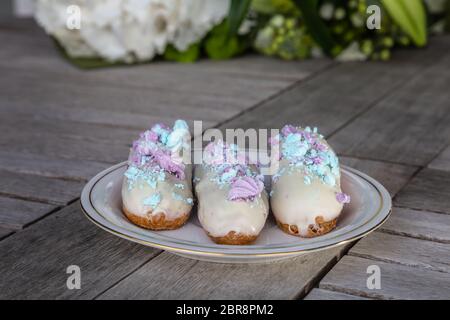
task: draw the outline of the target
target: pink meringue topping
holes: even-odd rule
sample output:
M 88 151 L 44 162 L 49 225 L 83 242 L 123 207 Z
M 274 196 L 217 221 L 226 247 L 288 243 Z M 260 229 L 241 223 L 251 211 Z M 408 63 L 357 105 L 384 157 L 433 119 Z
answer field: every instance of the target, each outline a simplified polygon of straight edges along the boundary
M 152 150 L 151 154 L 153 157 L 156 163 L 163 169 L 168 172 L 172 173 L 179 179 L 184 179 L 185 177 L 184 168 L 186 167 L 182 164 L 178 164 L 174 162 L 169 154 L 165 153 L 161 150 L 159 149 L 155 149 L 157 150 Z
M 231 188 L 228 195 L 228 200 L 233 201 L 252 200 L 262 192 L 264 188 L 263 182 L 256 178 L 246 176 L 238 179 L 231 183 Z

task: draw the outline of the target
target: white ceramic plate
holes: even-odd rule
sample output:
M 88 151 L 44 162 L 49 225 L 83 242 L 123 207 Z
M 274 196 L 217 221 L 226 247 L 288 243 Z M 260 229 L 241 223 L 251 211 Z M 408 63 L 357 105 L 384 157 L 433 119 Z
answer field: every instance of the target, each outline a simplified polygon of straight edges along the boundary
M 255 244 L 242 246 L 219 245 L 210 240 L 199 224 L 195 210 L 191 213 L 191 217 L 185 226 L 177 230 L 169 231 L 152 231 L 140 228 L 128 221 L 121 211 L 121 189 L 123 174 L 127 167 L 126 162 L 114 166 L 100 173 L 88 182 L 83 190 L 81 198 L 81 205 L 84 212 L 89 219 L 104 230 L 123 238 L 145 245 L 165 250 L 186 257 L 201 260 L 228 263 L 241 263 L 264 262 L 297 256 L 304 253 L 326 249 L 346 243 L 362 237 L 378 228 L 389 216 L 391 209 L 391 198 L 386 189 L 374 179 L 352 168 L 342 167 L 342 190 L 351 196 L 351 203 L 346 205 L 338 221 L 336 229 L 325 235 L 310 239 L 304 239 L 286 234 L 277 227 L 271 215 Z

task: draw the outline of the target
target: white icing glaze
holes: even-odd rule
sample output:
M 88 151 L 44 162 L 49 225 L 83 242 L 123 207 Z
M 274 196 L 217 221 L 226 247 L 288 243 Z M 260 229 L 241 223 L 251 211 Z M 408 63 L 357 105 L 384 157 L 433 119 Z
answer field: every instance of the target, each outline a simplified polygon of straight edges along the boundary
M 277 181 L 272 183 L 272 189 L 270 202 L 273 213 L 277 220 L 282 223 L 297 226 L 300 235 L 306 235 L 309 225 L 315 224 L 316 217 L 322 216 L 325 221 L 330 221 L 338 217 L 343 208 L 343 204 L 339 203 L 336 198 L 336 193 L 341 192 L 339 177 L 335 186 L 331 186 L 324 183 L 317 177 L 313 177 L 310 184 L 305 184 L 304 179 L 305 175 L 301 168 L 292 168 L 286 160 L 280 161 L 280 170 L 285 171 L 280 176 Z
M 141 178 L 137 179 L 134 183 L 133 188 L 129 188 L 128 179 L 125 175 L 122 186 L 122 199 L 124 207 L 130 212 L 136 215 L 141 216 L 154 215 L 163 212 L 168 220 L 173 220 L 185 214 L 189 214 L 192 208 L 192 204 L 186 203 L 186 199 L 193 199 L 191 179 L 192 175 L 192 166 L 187 165 L 185 169 L 185 179 L 181 180 L 170 174 L 166 174 L 165 181 L 158 181 L 155 188 L 154 188 Z M 144 204 L 145 199 L 159 193 L 160 197 L 160 201 L 155 208 Z M 182 200 L 174 198 L 174 194 L 182 196 Z M 183 184 L 183 188 L 177 187 L 178 184 Z
M 228 200 L 228 195 L 230 188 L 229 184 L 221 186 L 210 180 L 214 176 L 214 172 L 206 167 L 198 165 L 195 168 L 195 189 L 198 201 L 198 217 L 202 226 L 211 236 L 218 237 L 224 236 L 233 231 L 237 233 L 248 235 L 258 235 L 263 228 L 268 215 L 269 205 L 267 193 L 263 191 L 260 196 L 251 201 L 232 201 Z

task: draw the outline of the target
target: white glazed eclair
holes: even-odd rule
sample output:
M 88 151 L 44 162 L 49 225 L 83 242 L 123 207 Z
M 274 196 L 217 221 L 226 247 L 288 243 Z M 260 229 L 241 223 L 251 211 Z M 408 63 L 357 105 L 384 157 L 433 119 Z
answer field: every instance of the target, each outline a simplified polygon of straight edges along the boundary
M 263 179 L 256 166 L 249 165 L 243 153 L 239 151 L 236 145 L 229 145 L 220 141 L 216 143 L 211 143 L 206 147 L 202 164 L 195 167 L 194 179 L 195 191 L 198 201 L 198 217 L 202 226 L 213 241 L 220 244 L 241 245 L 253 242 L 261 231 L 266 221 L 269 210 L 268 196 L 264 188 Z
M 344 204 L 350 201 L 349 195 L 342 193 L 340 185 L 340 171 L 338 158 L 326 141 L 323 136 L 318 133 L 315 127 L 312 131 L 309 127 L 303 128 L 287 125 L 282 130 L 281 134 L 271 139 L 272 150 L 279 152 L 280 160 L 278 171 L 272 178 L 272 188 L 270 194 L 271 207 L 279 227 L 287 233 L 302 237 L 315 237 L 326 233 L 334 229 Z
M 179 228 L 188 220 L 193 204 L 192 185 L 191 181 L 192 175 L 192 165 L 185 165 L 184 157 L 190 154 L 190 134 L 186 122 L 178 119 L 172 129 L 162 124 L 157 124 L 148 130 L 140 134 L 140 138 L 133 143 L 128 163 L 128 168 L 125 173 L 122 188 L 122 194 L 123 212 L 130 221 L 141 227 L 153 230 L 167 230 Z

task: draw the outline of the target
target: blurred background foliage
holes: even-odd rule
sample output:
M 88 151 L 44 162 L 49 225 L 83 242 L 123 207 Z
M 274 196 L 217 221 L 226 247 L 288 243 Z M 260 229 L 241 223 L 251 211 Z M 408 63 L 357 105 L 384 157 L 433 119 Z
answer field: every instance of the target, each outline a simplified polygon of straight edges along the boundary
M 242 52 L 234 43 L 239 29 L 249 23 L 254 31 L 248 33 L 246 41 L 252 43 L 251 47 L 260 53 L 288 60 L 322 56 L 326 55 L 343 61 L 352 60 L 389 60 L 392 50 L 398 47 L 421 47 L 426 45 L 430 34 L 444 32 L 450 30 L 450 0 L 232 0 L 228 19 L 231 35 L 224 40 L 230 42 L 222 47 L 231 46 L 224 59 Z M 377 5 L 381 10 L 381 29 L 367 29 L 366 22 L 371 15 L 366 9 L 372 5 Z M 221 58 L 216 54 L 207 54 L 212 58 Z
M 401 47 L 421 47 L 426 46 L 429 36 L 450 31 L 450 0 L 230 0 L 229 13 L 222 22 L 212 27 L 206 35 L 196 43 L 191 44 L 185 51 L 178 51 L 173 45 L 168 45 L 163 54 L 157 55 L 156 59 L 175 61 L 185 63 L 195 62 L 201 57 L 219 60 L 228 59 L 250 51 L 255 51 L 261 54 L 288 60 L 313 58 L 326 56 L 342 61 L 389 60 L 394 49 Z M 128 64 L 130 63 L 121 61 L 111 63 L 100 57 L 70 57 L 62 46 L 58 45 L 65 57 L 80 68 L 94 68 L 107 66 Z M 367 9 L 374 5 L 380 9 L 380 29 L 368 29 L 367 24 L 374 12 Z

